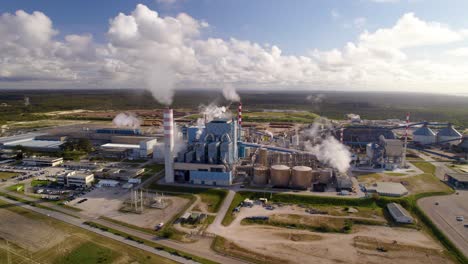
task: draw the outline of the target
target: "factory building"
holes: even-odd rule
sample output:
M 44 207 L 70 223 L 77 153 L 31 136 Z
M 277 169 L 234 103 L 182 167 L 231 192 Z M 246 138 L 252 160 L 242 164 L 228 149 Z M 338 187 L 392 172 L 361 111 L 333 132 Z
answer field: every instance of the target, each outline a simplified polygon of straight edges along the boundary
M 233 173 L 238 156 L 237 149 L 237 124 L 234 120 L 219 118 L 205 124 L 205 127 L 189 127 L 187 130 L 187 149 L 177 154 L 177 162 L 174 163 L 174 177 L 177 182 L 187 182 L 195 184 L 218 185 L 228 185 L 232 184 Z
M 377 182 L 371 186 L 367 187 L 366 188 L 367 192 L 370 193 L 376 193 L 382 196 L 396 197 L 400 197 L 405 195 L 408 194 L 408 190 L 400 183 L 388 182 Z
M 436 138 L 436 133 L 425 124 L 420 128 L 419 128 L 413 132 L 413 142 L 418 143 L 423 145 L 428 144 L 432 144 L 436 143 L 437 137 Z
M 400 166 L 404 151 L 403 146 L 403 142 L 397 139 L 387 139 L 381 136 L 378 143 L 371 143 L 367 144 L 366 149 L 366 153 L 371 165 L 375 167 L 383 168 L 389 170 L 393 170 Z
M 458 188 L 468 188 L 468 173 L 447 173 L 449 174 L 445 174 L 444 179 L 450 184 Z
M 84 173 L 73 171 L 72 172 L 62 173 L 64 174 L 57 175 L 57 183 L 68 187 L 91 187 L 91 186 L 94 181 L 94 174 L 92 173 L 88 173 L 84 172 Z
M 108 143 L 101 145 L 101 152 L 104 157 L 109 158 L 121 158 L 140 159 L 144 159 L 153 153 L 154 146 L 158 143 L 156 138 L 151 138 L 129 137 L 131 138 L 123 137 L 119 137 L 117 138 L 113 138 L 113 143 Z
M 450 124 L 445 128 L 441 129 L 437 134 L 437 142 L 444 144 L 456 145 L 460 143 L 462 138 L 462 134 L 455 129 L 452 124 Z
M 30 157 L 28 158 L 24 158 L 22 161 L 24 165 L 29 166 L 57 166 L 63 164 L 63 158 L 47 157 Z
M 413 219 L 410 215 L 400 204 L 394 203 L 391 203 L 387 204 L 387 209 L 395 222 L 405 224 L 409 224 L 413 223 L 414 220 Z
M 396 139 L 395 135 L 390 128 L 383 127 L 361 126 L 352 126 L 344 128 L 343 133 L 343 141 L 347 144 L 352 144 L 365 145 L 369 143 L 374 143 L 380 141 L 380 137 L 383 136 L 387 139 Z

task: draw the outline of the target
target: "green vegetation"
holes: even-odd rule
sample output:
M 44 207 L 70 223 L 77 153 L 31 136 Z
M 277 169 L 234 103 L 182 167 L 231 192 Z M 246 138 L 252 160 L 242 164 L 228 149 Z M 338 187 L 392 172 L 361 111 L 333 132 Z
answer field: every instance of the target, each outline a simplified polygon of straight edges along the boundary
M 97 228 L 103 231 L 112 233 L 112 234 L 120 236 L 138 243 L 147 245 L 156 248 L 154 249 L 165 251 L 171 254 L 182 257 L 188 260 L 192 260 L 196 261 L 200 263 L 212 264 L 217 263 L 194 255 L 193 255 L 173 249 L 151 241 L 137 238 L 127 233 L 113 229 L 97 223 L 93 222 L 86 222 L 84 223 L 92 227 Z
M 61 258 L 55 260 L 54 263 L 61 264 L 59 263 L 76 264 L 87 264 L 102 263 L 100 264 L 114 263 L 114 260 L 120 256 L 120 254 L 108 248 L 96 244 L 91 242 L 87 242 L 80 245 L 67 255 Z
M 434 174 L 436 170 L 436 167 L 432 164 L 428 162 L 422 162 L 416 161 L 418 162 L 412 162 L 413 166 L 414 165 L 425 173 Z
M 318 115 L 308 112 L 268 112 L 247 112 L 243 113 L 243 121 L 252 122 L 284 122 L 305 123 L 313 123 L 316 118 L 318 118 Z
M 141 177 L 142 182 L 146 180 L 155 174 L 158 173 L 164 169 L 164 165 L 162 164 L 149 164 L 144 167 L 145 169 L 145 171 Z
M 46 216 L 0 200 L 0 208 L 4 209 L 28 218 L 49 225 L 55 229 L 72 235 L 56 246 L 31 254 L 32 259 L 37 259 L 45 263 L 82 263 L 86 264 L 97 263 L 117 263 L 128 264 L 132 263 L 151 264 L 163 264 L 176 263 L 173 261 L 127 245 L 113 240 L 103 236 Z M 2 254 L 0 251 L 0 264 L 5 262 Z M 21 249 L 21 253 L 29 256 L 29 253 Z
M 286 215 L 273 215 L 268 220 L 248 219 L 243 219 L 241 224 L 255 224 L 268 225 L 287 228 L 308 230 L 310 231 L 319 232 L 350 233 L 352 230 L 353 224 L 378 225 L 385 225 L 386 222 L 369 219 L 355 219 L 342 217 L 342 218 L 322 216 L 317 216 L 313 218 L 301 215 L 290 214 Z
M 233 212 L 236 207 L 240 205 L 240 203 L 244 201 L 248 196 L 250 193 L 242 192 L 244 193 L 237 192 L 236 193 L 229 207 L 229 208 L 222 221 L 222 225 L 225 226 L 229 226 L 232 222 L 234 219 L 234 214 Z
M 217 213 L 219 209 L 223 202 L 228 192 L 227 190 L 221 189 L 198 188 L 196 187 L 173 186 L 167 185 L 160 185 L 153 183 L 150 187 L 150 189 L 159 191 L 163 192 L 174 193 L 186 193 L 199 195 L 202 201 L 208 205 L 209 212 Z
M 3 179 L 8 179 L 19 174 L 12 172 L 0 172 L 0 180 Z

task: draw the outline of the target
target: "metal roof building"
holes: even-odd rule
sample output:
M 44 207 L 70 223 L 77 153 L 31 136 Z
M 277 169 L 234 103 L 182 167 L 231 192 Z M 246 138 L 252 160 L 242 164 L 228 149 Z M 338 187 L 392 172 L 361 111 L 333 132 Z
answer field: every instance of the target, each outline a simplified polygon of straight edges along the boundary
M 454 125 L 449 124 L 447 127 L 442 129 L 438 132 L 437 137 L 438 142 L 452 144 L 450 145 L 455 145 L 460 143 L 462 136 L 462 134 L 456 130 L 453 126 Z
M 445 174 L 445 179 L 452 185 L 456 187 L 463 188 L 468 188 L 468 173 L 449 173 Z
M 414 220 L 413 219 L 410 215 L 400 204 L 394 203 L 389 203 L 388 205 L 387 203 L 387 208 L 394 221 L 398 223 L 409 224 L 413 223 Z
M 426 125 L 425 125 L 413 132 L 413 141 L 422 144 L 432 144 L 436 142 L 436 133 Z
M 366 188 L 368 193 L 377 193 L 380 195 L 384 196 L 399 197 L 408 194 L 408 190 L 400 183 L 388 182 L 378 182 L 371 186 Z

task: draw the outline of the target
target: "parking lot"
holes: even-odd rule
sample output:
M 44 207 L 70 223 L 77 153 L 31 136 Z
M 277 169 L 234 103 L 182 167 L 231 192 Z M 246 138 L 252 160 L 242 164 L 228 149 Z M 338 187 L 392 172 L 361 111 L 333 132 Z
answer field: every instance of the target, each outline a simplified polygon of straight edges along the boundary
M 468 224 L 468 190 L 458 190 L 458 196 L 457 194 L 446 196 L 432 197 L 424 198 L 418 201 L 418 203 L 435 224 L 449 237 L 462 252 L 468 252 L 468 227 L 464 227 Z M 456 220 L 457 216 L 463 216 L 464 220 L 460 221 Z

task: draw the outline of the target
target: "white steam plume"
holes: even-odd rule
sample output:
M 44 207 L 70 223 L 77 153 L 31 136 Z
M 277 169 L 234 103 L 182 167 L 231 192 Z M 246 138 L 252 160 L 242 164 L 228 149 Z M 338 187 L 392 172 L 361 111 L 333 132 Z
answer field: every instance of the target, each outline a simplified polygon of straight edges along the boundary
M 225 106 L 218 106 L 212 103 L 208 105 L 202 105 L 199 107 L 200 111 L 200 115 L 203 117 L 197 119 L 197 124 L 198 130 L 196 134 L 196 139 L 199 139 L 202 133 L 203 126 L 205 125 L 205 122 L 209 122 L 216 118 L 230 118 L 233 116 L 232 115 Z
M 144 78 L 146 89 L 150 91 L 155 99 L 160 103 L 168 106 L 172 104 L 173 100 L 175 84 L 175 75 L 173 71 L 168 67 L 163 67 L 159 65 L 153 65 L 153 67 L 149 68 L 145 74 Z
M 237 93 L 235 89 L 232 85 L 228 85 L 223 88 L 222 92 L 225 99 L 230 101 L 233 102 L 238 102 L 240 101 L 240 97 L 238 93 Z
M 320 162 L 332 167 L 337 170 L 341 173 L 346 173 L 350 166 L 351 158 L 351 154 L 347 147 L 340 142 L 334 137 L 329 133 L 325 133 L 325 137 L 323 140 L 320 134 L 322 129 L 328 129 L 333 128 L 329 120 L 322 118 L 315 122 L 312 126 L 312 128 L 306 131 L 307 135 L 309 139 L 305 144 L 305 149 L 312 154 L 314 154 Z M 314 145 L 313 143 L 318 137 L 319 143 Z
M 127 113 L 123 112 L 125 113 L 119 113 L 113 120 L 113 124 L 118 127 L 129 127 L 136 128 L 140 127 L 142 121 L 134 114 L 132 113 Z

